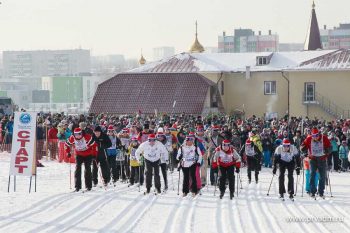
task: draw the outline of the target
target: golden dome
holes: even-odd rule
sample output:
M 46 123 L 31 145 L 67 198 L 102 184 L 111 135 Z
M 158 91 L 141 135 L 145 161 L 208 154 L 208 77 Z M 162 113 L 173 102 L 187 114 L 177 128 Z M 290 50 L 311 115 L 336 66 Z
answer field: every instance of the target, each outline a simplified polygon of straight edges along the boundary
M 191 53 L 201 53 L 205 51 L 204 47 L 202 46 L 198 40 L 197 25 L 197 20 L 196 23 L 196 28 L 195 41 L 191 47 L 190 50 Z
M 142 54 L 141 55 L 141 59 L 140 57 L 139 63 L 140 65 L 144 65 L 146 63 L 146 59 L 144 58 Z

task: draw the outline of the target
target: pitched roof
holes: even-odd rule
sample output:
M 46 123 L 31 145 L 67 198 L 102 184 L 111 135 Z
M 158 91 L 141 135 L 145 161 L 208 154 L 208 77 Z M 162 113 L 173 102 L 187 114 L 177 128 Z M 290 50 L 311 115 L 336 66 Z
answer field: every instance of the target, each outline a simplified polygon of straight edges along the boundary
M 318 23 L 315 9 L 315 5 L 313 2 L 313 7 L 311 15 L 311 19 L 310 26 L 308 30 L 307 38 L 305 44 L 304 49 L 307 50 L 313 50 L 322 49 L 322 46 L 320 32 L 318 25 Z
M 209 73 L 232 72 L 245 72 L 248 65 L 251 72 L 262 71 L 281 71 L 285 69 L 290 69 L 298 67 L 301 63 L 320 56 L 334 52 L 334 50 L 318 50 L 316 51 L 281 52 L 241 53 L 182 53 L 163 59 L 159 61 L 151 62 L 141 67 L 128 71 L 128 73 Z M 257 66 L 256 58 L 260 56 L 272 56 L 269 65 Z
M 194 73 L 122 73 L 100 84 L 97 89 L 96 93 L 91 103 L 90 112 L 95 113 L 99 113 L 103 112 L 107 113 L 128 114 L 140 111 L 146 114 L 150 114 L 154 113 L 156 108 L 158 113 L 165 112 L 172 112 L 175 99 L 176 103 L 173 113 L 184 113 L 198 114 L 202 113 L 209 87 L 217 85 L 200 74 Z
M 350 49 L 341 49 L 331 53 L 312 59 L 304 62 L 300 64 L 300 66 L 295 69 L 304 70 L 350 70 Z

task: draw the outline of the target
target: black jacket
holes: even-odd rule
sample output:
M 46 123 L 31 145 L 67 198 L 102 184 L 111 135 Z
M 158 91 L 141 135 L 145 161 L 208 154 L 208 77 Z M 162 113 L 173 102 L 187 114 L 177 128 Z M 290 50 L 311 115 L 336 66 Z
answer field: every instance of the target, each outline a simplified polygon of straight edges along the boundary
M 98 149 L 98 155 L 97 155 L 99 158 L 107 156 L 106 155 L 106 149 L 110 148 L 112 145 L 112 143 L 110 139 L 107 134 L 106 134 L 102 132 L 101 133 L 100 137 L 97 138 L 94 133 L 93 135 L 93 139 L 97 145 Z

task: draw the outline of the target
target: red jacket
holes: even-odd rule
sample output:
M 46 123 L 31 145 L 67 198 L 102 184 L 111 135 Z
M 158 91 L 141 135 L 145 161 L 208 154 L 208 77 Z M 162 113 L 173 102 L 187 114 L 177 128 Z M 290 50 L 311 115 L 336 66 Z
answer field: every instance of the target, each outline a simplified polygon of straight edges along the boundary
M 78 140 L 72 135 L 68 138 L 65 144 L 65 149 L 67 153 L 70 153 L 71 149 L 69 148 L 74 145 L 75 153 L 76 155 L 83 156 L 90 156 L 95 154 L 94 152 L 96 149 L 96 144 L 92 138 L 93 137 L 88 134 L 84 134 L 86 135 L 83 135 L 82 139 Z
M 58 138 L 57 136 L 58 132 L 57 128 L 52 127 L 52 129 L 51 127 L 48 131 L 48 140 L 57 140 Z
M 323 135 L 322 136 L 321 141 L 323 141 L 323 148 L 324 152 L 322 156 L 316 156 L 312 154 L 311 146 L 312 140 L 313 140 L 311 135 L 309 135 L 304 141 L 302 145 L 302 147 L 304 147 L 307 149 L 309 157 L 312 160 L 316 159 L 316 157 L 320 157 L 322 159 L 320 160 L 325 160 L 329 155 L 330 154 L 331 144 L 327 136 Z
M 221 150 L 221 147 L 217 147 L 215 151 L 216 151 L 216 156 L 218 156 L 218 165 L 222 167 L 224 167 L 235 166 L 236 168 L 240 168 L 241 162 L 239 154 L 231 147 L 230 148 L 228 151 L 225 151 Z

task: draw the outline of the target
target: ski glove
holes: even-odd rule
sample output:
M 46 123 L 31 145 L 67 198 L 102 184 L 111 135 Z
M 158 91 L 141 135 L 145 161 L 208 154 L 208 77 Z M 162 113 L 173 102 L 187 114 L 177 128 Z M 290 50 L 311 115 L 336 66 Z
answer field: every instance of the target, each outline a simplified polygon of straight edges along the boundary
M 237 167 L 235 172 L 238 173 L 240 172 L 240 168 Z
M 296 170 L 296 174 L 299 175 L 300 175 L 300 167 L 297 167 Z
M 277 171 L 277 167 L 274 167 L 273 170 L 273 174 L 275 175 Z
M 68 153 L 67 156 L 67 158 L 71 158 L 71 153 Z

